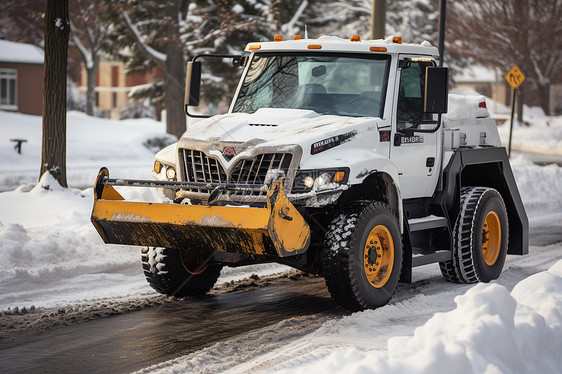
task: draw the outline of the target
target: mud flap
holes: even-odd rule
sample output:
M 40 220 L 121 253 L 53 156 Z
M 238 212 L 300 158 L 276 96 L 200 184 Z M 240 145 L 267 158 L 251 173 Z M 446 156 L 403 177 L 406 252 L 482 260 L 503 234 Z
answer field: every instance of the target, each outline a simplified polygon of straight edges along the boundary
M 104 183 L 108 176 L 108 171 L 104 168 L 99 173 L 96 182 L 91 220 L 105 243 L 188 249 L 207 252 L 212 251 L 248 253 L 259 255 L 274 255 L 283 257 L 305 253 L 310 242 L 310 228 L 302 216 L 283 193 L 283 180 L 279 180 L 272 184 L 268 192 L 267 206 L 263 208 L 211 206 L 139 202 L 128 202 L 110 185 Z

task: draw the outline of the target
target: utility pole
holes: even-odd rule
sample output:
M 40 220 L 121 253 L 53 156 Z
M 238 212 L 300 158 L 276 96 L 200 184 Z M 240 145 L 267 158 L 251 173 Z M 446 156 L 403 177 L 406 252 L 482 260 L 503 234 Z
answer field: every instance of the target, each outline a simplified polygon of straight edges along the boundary
M 375 39 L 385 39 L 386 11 L 386 0 L 372 0 L 371 23 L 371 34 L 370 38 L 374 40 Z
M 445 30 L 446 8 L 446 0 L 441 0 L 440 5 L 439 28 L 439 50 L 440 56 L 439 67 L 443 67 L 444 61 L 445 39 Z

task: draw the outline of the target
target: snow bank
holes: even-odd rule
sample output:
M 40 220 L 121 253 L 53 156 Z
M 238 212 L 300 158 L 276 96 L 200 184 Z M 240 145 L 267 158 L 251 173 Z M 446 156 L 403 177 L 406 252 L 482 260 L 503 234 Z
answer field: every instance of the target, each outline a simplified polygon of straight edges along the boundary
M 437 313 L 422 326 L 416 329 L 413 336 L 389 338 L 387 352 L 374 350 L 361 351 L 356 348 L 339 349 L 320 359 L 310 359 L 305 363 L 298 359 L 286 363 L 277 368 L 280 373 L 338 372 L 353 373 L 464 373 L 549 373 L 562 372 L 562 339 L 562 263 L 562 259 L 547 271 L 532 276 L 520 282 L 511 293 L 504 287 L 496 284 L 478 284 L 461 296 L 455 297 L 456 309 L 446 313 Z M 344 326 L 348 323 L 345 317 L 338 323 Z M 365 313 L 364 318 L 369 319 L 371 313 Z M 377 331 L 370 331 L 375 336 Z
M 517 156 L 510 161 L 517 185 L 523 201 L 528 215 L 533 216 L 548 214 L 549 213 L 562 212 L 562 199 L 559 197 L 562 190 L 562 168 L 554 164 L 541 167 L 534 164 L 528 159 L 522 156 Z
M 525 119 L 532 121 L 530 126 L 518 124 L 514 124 L 512 139 L 512 150 L 516 150 L 557 155 L 562 155 L 562 117 L 542 117 L 544 118 Z M 497 127 L 500 135 L 503 145 L 507 147 L 509 139 L 509 121 L 504 124 Z
M 84 191 L 63 188 L 47 172 L 36 186 L 28 185 L 22 186 L 15 191 L 0 193 L 0 259 L 0 310 L 10 307 L 37 306 L 49 307 L 88 299 L 94 297 L 113 295 L 129 295 L 139 291 L 139 283 L 144 288 L 146 283 L 139 267 L 139 253 L 137 248 L 130 247 L 110 248 L 104 244 L 90 222 L 90 214 L 93 201 L 92 188 Z M 117 278 L 121 282 L 126 282 L 129 286 L 120 288 L 123 283 L 116 282 Z

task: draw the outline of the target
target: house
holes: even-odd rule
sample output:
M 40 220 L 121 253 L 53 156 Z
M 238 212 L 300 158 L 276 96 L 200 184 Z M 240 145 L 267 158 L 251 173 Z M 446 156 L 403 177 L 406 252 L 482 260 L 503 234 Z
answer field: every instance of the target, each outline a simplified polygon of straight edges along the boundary
M 0 40 L 0 110 L 11 111 L 35 115 L 42 115 L 42 91 L 44 54 L 42 49 L 30 44 L 21 43 L 4 40 Z
M 454 76 L 455 88 L 470 88 L 477 92 L 494 100 L 494 101 L 504 105 L 510 105 L 511 101 L 511 94 L 510 87 L 505 80 L 503 74 L 497 70 L 492 69 L 477 65 L 473 65 L 465 69 L 459 74 Z
M 126 74 L 126 69 L 124 63 L 103 59 L 103 57 L 99 64 L 98 70 L 95 81 L 96 108 L 104 118 L 120 119 L 122 111 L 127 107 L 132 104 L 129 95 L 131 91 L 147 85 L 153 78 L 161 75 L 160 70 L 156 68 L 151 72 L 145 74 L 135 73 Z M 87 88 L 87 73 L 84 65 L 82 63 L 79 85 L 80 92 L 85 95 Z M 157 108 L 155 114 L 159 118 L 161 109 Z

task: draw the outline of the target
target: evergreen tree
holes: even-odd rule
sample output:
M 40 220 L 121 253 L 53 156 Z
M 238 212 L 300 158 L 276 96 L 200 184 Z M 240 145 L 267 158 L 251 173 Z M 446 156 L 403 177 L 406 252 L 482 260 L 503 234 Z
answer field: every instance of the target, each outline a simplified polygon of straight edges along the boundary
M 150 88 L 135 91 L 137 96 L 149 96 L 154 104 L 161 103 L 167 109 L 167 132 L 179 137 L 185 130 L 185 115 L 183 111 L 185 68 L 187 62 L 196 55 L 205 53 L 240 54 L 248 42 L 258 40 L 273 40 L 273 35 L 285 33 L 292 38 L 293 33 L 304 32 L 304 19 L 308 19 L 312 12 L 310 5 L 313 0 L 276 0 L 272 2 L 265 0 L 178 0 L 170 1 L 152 0 L 148 1 L 136 0 L 124 0 L 112 1 L 106 0 L 110 10 L 112 26 L 107 51 L 125 63 L 129 72 L 149 73 L 157 66 L 163 75 L 153 81 Z M 212 95 L 208 99 L 214 101 L 225 101 L 225 94 L 233 92 L 236 79 L 232 67 L 226 64 L 212 64 L 209 78 L 217 74 L 227 78 L 222 80 L 208 78 L 207 82 L 213 85 Z

